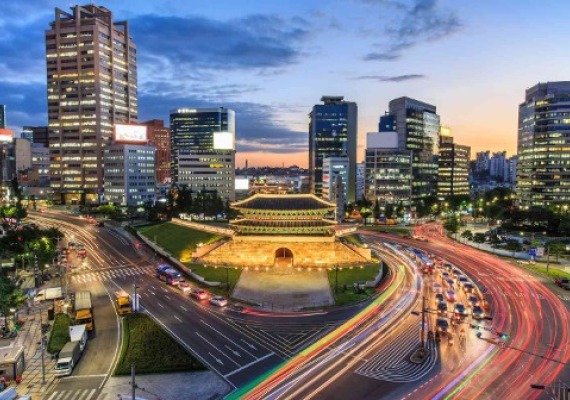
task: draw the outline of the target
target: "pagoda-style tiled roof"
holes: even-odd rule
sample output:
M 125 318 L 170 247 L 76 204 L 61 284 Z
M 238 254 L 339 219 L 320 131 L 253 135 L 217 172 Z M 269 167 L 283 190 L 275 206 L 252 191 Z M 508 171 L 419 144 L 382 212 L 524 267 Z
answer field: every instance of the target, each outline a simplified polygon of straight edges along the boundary
M 282 195 L 256 194 L 255 195 L 241 201 L 232 203 L 232 207 L 240 211 L 257 210 L 276 211 L 281 210 L 285 211 L 308 210 L 314 210 L 327 211 L 335 209 L 336 205 L 319 198 L 311 194 L 294 194 Z
M 323 235 L 328 233 L 334 224 L 334 221 L 320 220 L 260 220 L 243 219 L 230 222 L 231 227 L 241 234 L 274 235 Z

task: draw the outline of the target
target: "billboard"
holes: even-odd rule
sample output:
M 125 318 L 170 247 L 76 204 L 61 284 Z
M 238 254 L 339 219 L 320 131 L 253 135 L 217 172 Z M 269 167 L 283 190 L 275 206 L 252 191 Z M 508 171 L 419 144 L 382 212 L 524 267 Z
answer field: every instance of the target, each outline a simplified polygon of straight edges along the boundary
M 235 180 L 235 190 L 249 190 L 249 182 L 250 182 L 249 178 L 245 177 L 236 177 Z
M 11 142 L 13 139 L 13 131 L 9 129 L 0 129 L 0 142 Z
M 146 143 L 148 139 L 147 138 L 147 127 L 139 125 L 132 125 L 117 124 L 115 127 L 115 132 L 114 141 L 122 143 Z
M 213 136 L 214 148 L 216 150 L 235 150 L 234 138 L 234 134 L 231 132 L 214 132 Z

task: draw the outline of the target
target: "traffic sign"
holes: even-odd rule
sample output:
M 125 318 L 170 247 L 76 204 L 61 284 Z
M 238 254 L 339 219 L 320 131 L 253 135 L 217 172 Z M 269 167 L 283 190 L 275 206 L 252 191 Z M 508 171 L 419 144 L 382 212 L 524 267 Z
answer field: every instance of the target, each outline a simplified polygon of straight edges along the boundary
M 528 252 L 529 256 L 534 257 L 538 256 L 537 255 L 537 249 L 536 247 L 532 247 L 530 248 L 529 248 Z
M 540 247 L 536 248 L 536 256 L 539 257 L 543 257 L 545 252 L 545 248 L 543 247 Z

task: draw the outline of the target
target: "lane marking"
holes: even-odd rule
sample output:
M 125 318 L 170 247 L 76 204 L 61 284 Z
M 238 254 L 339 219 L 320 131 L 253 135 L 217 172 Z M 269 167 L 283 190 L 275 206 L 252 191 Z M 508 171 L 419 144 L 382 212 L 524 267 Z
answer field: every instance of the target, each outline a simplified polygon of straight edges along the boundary
M 239 367 L 240 367 L 240 364 L 235 361 L 221 350 L 220 349 L 205 338 L 198 332 L 196 332 L 194 333 L 198 336 L 212 347 L 212 348 L 216 350 L 229 360 L 235 364 Z
M 231 339 L 221 332 L 217 330 L 209 324 L 203 320 L 201 320 L 201 322 L 217 333 L 236 346 L 248 354 L 255 359 L 259 358 L 257 357 L 236 343 Z
M 184 310 L 186 313 L 188 310 L 188 309 L 181 305 L 180 304 L 180 308 Z
M 174 318 L 180 322 L 180 323 L 184 323 L 183 322 L 179 317 L 175 315 Z
M 225 375 L 222 376 L 225 378 L 226 378 L 239 372 L 261 361 L 274 355 L 276 354 L 272 352 L 271 352 L 260 358 L 255 360 L 250 363 L 243 366 Z
M 164 307 L 161 303 L 157 302 L 158 306 L 159 306 L 164 309 Z

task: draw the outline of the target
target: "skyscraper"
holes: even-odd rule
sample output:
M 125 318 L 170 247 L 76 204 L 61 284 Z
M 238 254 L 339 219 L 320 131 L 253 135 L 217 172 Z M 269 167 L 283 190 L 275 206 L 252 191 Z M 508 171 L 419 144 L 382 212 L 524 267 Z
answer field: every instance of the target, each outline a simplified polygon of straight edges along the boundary
M 470 147 L 455 143 L 450 129 L 446 127 L 441 127 L 441 133 L 439 150 L 438 171 L 438 199 L 444 200 L 454 196 L 469 195 L 469 177 Z
M 170 117 L 171 139 L 171 177 L 174 183 L 188 186 L 195 193 L 201 190 L 211 192 L 215 191 L 222 197 L 229 200 L 235 200 L 235 111 L 221 107 L 217 108 L 190 109 L 186 108 L 171 110 Z
M 49 144 L 49 135 L 47 126 L 24 126 L 22 129 L 21 138 L 27 139 L 34 144 L 38 144 L 48 148 Z
M 0 129 L 5 129 L 7 128 L 6 117 L 6 106 L 0 104 Z
M 519 105 L 517 178 L 516 188 L 518 201 L 524 206 L 540 205 L 545 206 L 570 204 L 570 117 L 570 81 L 540 83 L 526 90 L 524 102 Z
M 62 202 L 96 203 L 103 189 L 103 149 L 112 137 L 114 124 L 137 121 L 137 88 L 136 47 L 130 36 L 128 23 L 124 21 L 114 21 L 112 12 L 106 8 L 93 5 L 73 6 L 70 13 L 56 8 L 54 20 L 45 34 L 46 43 L 48 112 L 51 186 L 60 196 Z
M 436 196 L 437 192 L 437 181 L 439 145 L 440 119 L 435 106 L 407 97 L 403 97 L 389 101 L 389 113 L 381 117 L 379 125 L 383 130 L 391 128 L 398 133 L 398 147 L 401 151 L 406 150 L 412 151 L 412 199 L 416 202 L 421 201 L 422 198 Z
M 344 96 L 323 96 L 321 100 L 324 104 L 315 105 L 309 115 L 310 119 L 309 126 L 309 163 L 311 192 L 322 197 L 323 173 L 323 158 L 348 156 L 347 201 L 353 203 L 356 199 L 356 166 L 357 144 L 357 103 L 344 101 Z
M 171 172 L 170 168 L 171 156 L 171 141 L 170 128 L 164 126 L 164 120 L 155 119 L 142 123 L 147 126 L 148 140 L 156 147 L 156 183 L 166 183 L 170 181 L 170 176 Z

